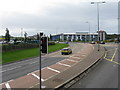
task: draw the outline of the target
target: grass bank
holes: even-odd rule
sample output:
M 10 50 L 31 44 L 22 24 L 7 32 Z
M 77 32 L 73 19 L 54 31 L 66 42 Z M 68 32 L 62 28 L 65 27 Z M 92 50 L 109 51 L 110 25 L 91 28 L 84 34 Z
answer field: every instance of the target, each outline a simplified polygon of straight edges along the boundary
M 21 50 L 6 52 L 2 53 L 2 64 L 3 64 L 7 63 L 21 60 L 34 57 L 39 56 L 39 48 L 34 48 L 30 49 Z M 70 46 L 68 44 L 56 43 L 58 44 L 48 46 L 49 50 L 48 48 L 48 53 L 50 53 L 61 49 Z

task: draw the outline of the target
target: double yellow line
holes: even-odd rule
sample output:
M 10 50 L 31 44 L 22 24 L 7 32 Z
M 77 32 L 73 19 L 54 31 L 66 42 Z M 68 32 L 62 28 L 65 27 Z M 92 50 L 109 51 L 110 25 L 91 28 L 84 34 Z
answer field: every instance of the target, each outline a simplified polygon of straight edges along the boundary
M 104 59 L 105 59 L 116 64 L 120 65 L 120 63 L 113 61 L 114 58 L 117 51 L 117 48 L 116 48 L 114 53 L 111 59 L 106 58 L 107 51 L 105 54 Z

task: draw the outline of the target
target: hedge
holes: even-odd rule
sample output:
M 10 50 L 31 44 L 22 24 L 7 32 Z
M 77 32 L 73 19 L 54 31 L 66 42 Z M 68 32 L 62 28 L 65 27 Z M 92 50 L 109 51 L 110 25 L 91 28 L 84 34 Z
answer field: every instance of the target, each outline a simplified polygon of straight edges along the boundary
M 36 48 L 40 47 L 39 46 L 39 44 L 31 43 L 20 43 L 18 44 L 12 44 L 2 45 L 2 52 L 12 51 L 25 49 Z M 55 43 L 53 42 L 49 42 L 48 45 L 55 45 Z

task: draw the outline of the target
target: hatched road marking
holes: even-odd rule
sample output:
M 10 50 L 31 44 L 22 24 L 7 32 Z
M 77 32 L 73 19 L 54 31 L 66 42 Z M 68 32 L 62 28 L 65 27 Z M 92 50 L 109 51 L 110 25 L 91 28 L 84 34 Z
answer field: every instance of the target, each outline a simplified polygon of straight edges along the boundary
M 40 77 L 33 73 L 31 74 L 38 79 L 40 79 Z M 45 82 L 45 80 L 41 78 L 42 83 L 44 80 Z
M 79 59 L 80 59 L 82 58 L 72 56 L 71 57 Z
M 41 78 L 42 83 L 44 80 L 45 82 L 45 80 Z
M 59 62 L 56 64 L 59 64 L 65 66 L 71 67 L 71 66 L 67 64 L 63 64 Z
M 40 79 L 40 77 L 33 73 L 31 74 L 38 79 Z
M 11 90 L 11 88 L 9 84 L 10 83 L 6 83 L 5 85 L 8 90 Z
M 106 60 L 114 63 L 120 65 L 120 63 L 113 61 L 110 60 L 105 58 Z
M 111 59 L 112 62 L 114 58 L 117 50 L 117 48 L 116 48 L 114 53 Z
M 74 60 L 69 59 L 66 59 L 66 60 L 74 62 L 79 62 Z
M 111 59 L 106 58 L 107 52 L 113 50 L 115 49 L 113 49 L 106 51 L 104 58 L 106 60 L 114 63 L 120 65 L 120 63 L 119 63 L 115 61 L 112 60 L 114 59 L 117 49 L 119 48 L 116 48 L 114 54 L 113 54 Z
M 53 69 L 49 67 L 46 68 L 53 71 L 54 71 L 58 73 L 60 73 L 60 71 Z

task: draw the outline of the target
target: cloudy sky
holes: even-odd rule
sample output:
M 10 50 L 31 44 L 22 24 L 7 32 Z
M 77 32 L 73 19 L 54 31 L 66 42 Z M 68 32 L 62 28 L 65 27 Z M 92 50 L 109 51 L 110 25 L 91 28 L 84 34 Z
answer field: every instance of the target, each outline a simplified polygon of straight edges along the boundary
M 0 5 L 0 35 L 4 35 L 5 33 L 5 28 L 8 28 L 12 36 L 21 36 L 21 31 L 23 32 L 27 32 L 29 36 L 30 35 L 33 35 L 41 31 L 48 35 L 50 34 L 63 33 L 74 33 L 77 31 L 87 31 L 89 30 L 89 26 L 90 23 L 90 28 L 90 32 L 96 32 L 97 28 L 97 11 L 96 4 L 91 4 L 91 1 L 104 1 L 102 0 L 1 0 Z M 101 30 L 105 30 L 108 33 L 118 33 L 118 1 L 120 0 L 103 0 L 107 2 L 104 4 L 100 4 L 99 8 L 100 12 L 100 28 Z M 88 23 L 85 22 L 90 22 Z

